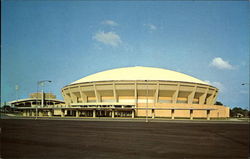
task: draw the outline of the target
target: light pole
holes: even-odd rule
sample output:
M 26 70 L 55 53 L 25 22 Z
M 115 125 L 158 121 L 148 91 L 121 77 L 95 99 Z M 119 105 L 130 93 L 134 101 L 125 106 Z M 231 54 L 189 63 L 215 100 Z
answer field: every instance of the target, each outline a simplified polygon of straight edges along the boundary
M 16 84 L 15 88 L 16 92 L 16 103 L 18 100 L 18 95 L 19 85 Z
M 146 108 L 147 106 L 146 111 L 146 122 L 148 122 L 148 82 L 149 81 L 145 80 L 146 82 L 147 89 L 147 93 L 146 97 L 147 95 L 146 102 Z
M 38 89 L 40 84 L 43 88 L 45 86 L 45 82 L 47 82 L 51 83 L 53 81 L 49 80 L 41 80 L 43 81 L 38 81 L 37 84 L 37 89 L 36 104 L 36 118 L 37 120 L 38 110 L 38 106 L 37 102 L 38 98 Z M 41 106 L 43 109 L 44 105 L 44 89 L 42 89 L 41 96 Z

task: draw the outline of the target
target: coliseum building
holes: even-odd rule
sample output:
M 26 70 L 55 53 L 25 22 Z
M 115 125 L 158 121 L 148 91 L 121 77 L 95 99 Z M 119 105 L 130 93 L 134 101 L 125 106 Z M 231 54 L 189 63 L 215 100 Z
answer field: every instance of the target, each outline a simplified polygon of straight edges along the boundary
M 59 116 L 63 117 L 67 116 L 82 117 L 109 117 L 113 118 L 118 117 L 128 117 L 133 118 L 137 117 L 150 118 L 163 117 L 172 119 L 181 118 L 186 118 L 190 119 L 199 118 L 204 118 L 208 120 L 211 118 L 229 118 L 229 108 L 221 105 L 215 105 L 216 99 L 218 95 L 218 89 L 203 81 L 185 74 L 165 69 L 148 67 L 127 67 L 125 68 L 121 68 L 109 70 L 90 75 L 74 82 L 62 88 L 62 93 L 65 103 L 42 107 L 38 105 L 31 107 L 19 107 L 23 112 L 25 116 L 31 116 L 35 114 L 42 116 Z
M 208 118 L 225 118 L 229 117 L 229 107 L 214 105 L 218 94 L 218 89 L 205 82 L 185 74 L 160 68 L 144 67 L 128 67 L 126 68 L 121 68 L 105 71 L 88 76 L 74 82 L 62 88 L 62 94 L 65 100 L 66 105 L 74 110 L 75 110 L 76 116 L 81 116 L 120 117 L 156 117 L 183 118 Z

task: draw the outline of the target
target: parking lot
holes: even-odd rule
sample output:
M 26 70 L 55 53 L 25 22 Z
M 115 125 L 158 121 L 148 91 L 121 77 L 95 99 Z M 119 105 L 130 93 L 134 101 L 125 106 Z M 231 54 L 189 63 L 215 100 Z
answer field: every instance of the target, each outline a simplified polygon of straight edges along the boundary
M 195 158 L 213 158 L 224 159 L 232 158 L 236 159 L 240 158 L 244 159 L 248 157 L 249 147 L 249 125 L 246 123 L 226 123 L 206 122 L 202 123 L 192 122 L 151 122 L 147 123 L 143 122 L 119 121 L 88 121 L 82 120 L 78 121 L 62 120 L 41 120 L 1 119 L 1 158 L 62 158 L 111 158 L 115 159 L 124 158 L 180 158 L 184 159 Z

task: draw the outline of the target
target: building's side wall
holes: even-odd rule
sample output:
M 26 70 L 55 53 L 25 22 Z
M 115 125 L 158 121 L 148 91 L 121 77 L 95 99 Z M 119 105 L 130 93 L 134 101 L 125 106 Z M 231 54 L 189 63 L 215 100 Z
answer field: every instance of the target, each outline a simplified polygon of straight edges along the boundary
M 164 108 L 174 109 L 174 116 L 176 117 L 180 117 L 189 118 L 190 116 L 190 110 L 193 109 L 193 117 L 196 118 L 203 118 L 207 117 L 207 110 L 211 109 L 210 112 L 210 117 L 213 118 L 228 118 L 229 116 L 229 108 L 224 106 L 218 105 L 207 105 L 191 104 L 193 105 L 187 104 L 165 104 L 159 103 L 154 105 L 149 103 L 147 107 L 147 104 L 138 104 L 138 108 L 155 108 L 155 116 L 158 117 L 171 117 L 171 110 L 164 110 Z M 137 116 L 146 116 L 147 112 L 146 110 L 139 110 L 135 112 Z M 152 110 L 148 110 L 148 116 L 152 116 L 151 111 L 152 113 Z M 184 109 L 186 108 L 188 110 L 178 110 L 180 109 Z M 156 110 L 158 109 L 163 109 L 161 110 Z M 203 110 L 198 110 L 201 109 Z

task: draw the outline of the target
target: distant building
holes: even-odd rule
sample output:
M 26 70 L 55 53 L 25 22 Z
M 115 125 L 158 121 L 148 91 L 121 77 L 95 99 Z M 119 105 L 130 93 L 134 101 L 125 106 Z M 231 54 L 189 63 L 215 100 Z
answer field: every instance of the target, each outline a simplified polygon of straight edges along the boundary
M 31 93 L 29 96 L 29 98 L 14 100 L 15 101 L 11 101 L 8 103 L 12 106 L 15 106 L 17 108 L 34 108 L 38 106 L 41 107 L 43 103 L 44 108 L 45 107 L 50 107 L 64 104 L 64 101 L 56 99 L 56 96 L 54 94 L 50 93 L 45 93 L 37 92 L 35 93 Z
M 245 116 L 244 115 L 240 113 L 237 113 L 236 116 L 237 118 L 241 118 Z

